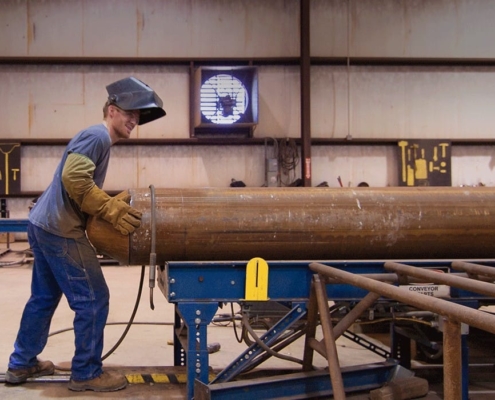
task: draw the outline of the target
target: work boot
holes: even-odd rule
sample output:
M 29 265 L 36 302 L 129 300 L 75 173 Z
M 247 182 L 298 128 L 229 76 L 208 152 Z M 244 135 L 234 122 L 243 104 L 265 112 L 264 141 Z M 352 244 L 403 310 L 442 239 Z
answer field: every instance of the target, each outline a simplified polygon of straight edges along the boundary
M 37 365 L 28 368 L 18 369 L 13 369 L 9 368 L 5 375 L 5 382 L 13 384 L 18 384 L 26 382 L 27 378 L 44 376 L 53 374 L 55 369 L 54 364 L 50 361 L 38 361 Z
M 106 392 L 115 391 L 123 389 L 127 386 L 127 381 L 126 376 L 122 374 L 115 371 L 106 371 L 96 378 L 90 380 L 82 381 L 76 381 L 71 379 L 68 386 L 69 389 L 75 391 L 80 391 L 91 390 L 97 392 Z

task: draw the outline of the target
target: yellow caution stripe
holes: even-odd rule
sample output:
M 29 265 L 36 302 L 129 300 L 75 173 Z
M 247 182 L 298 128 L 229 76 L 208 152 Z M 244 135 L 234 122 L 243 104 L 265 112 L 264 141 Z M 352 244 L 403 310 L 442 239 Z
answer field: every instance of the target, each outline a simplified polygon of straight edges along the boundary
M 131 384 L 156 383 L 183 384 L 187 383 L 187 374 L 174 374 L 152 373 L 150 374 L 126 374 L 127 381 Z M 215 377 L 214 373 L 209 375 L 209 380 L 213 380 Z

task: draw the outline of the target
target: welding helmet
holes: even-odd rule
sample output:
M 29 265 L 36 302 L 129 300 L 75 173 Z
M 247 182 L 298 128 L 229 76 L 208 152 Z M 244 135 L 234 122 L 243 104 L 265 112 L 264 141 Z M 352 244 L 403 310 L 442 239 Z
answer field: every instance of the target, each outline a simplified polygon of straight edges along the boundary
M 125 111 L 140 110 L 140 116 L 138 125 L 142 125 L 167 115 L 163 108 L 163 103 L 159 96 L 147 85 L 143 82 L 133 77 L 128 77 L 110 84 L 106 87 L 108 94 L 108 103 L 113 104 Z

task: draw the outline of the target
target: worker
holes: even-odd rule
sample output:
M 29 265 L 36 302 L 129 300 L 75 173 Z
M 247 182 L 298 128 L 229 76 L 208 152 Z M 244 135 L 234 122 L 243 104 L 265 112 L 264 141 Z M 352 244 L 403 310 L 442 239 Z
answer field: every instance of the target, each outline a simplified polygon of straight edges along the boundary
M 120 390 L 127 386 L 126 376 L 117 372 L 103 371 L 102 364 L 103 335 L 109 309 L 109 290 L 95 251 L 86 236 L 85 227 L 89 215 L 106 220 L 122 235 L 129 235 L 140 226 L 141 212 L 130 206 L 127 191 L 111 198 L 102 188 L 108 167 L 111 146 L 121 139 L 128 139 L 136 125 L 142 125 L 165 115 L 162 100 L 150 87 L 134 77 L 129 77 L 107 85 L 108 98 L 103 108 L 103 122 L 80 131 L 68 144 L 51 182 L 29 213 L 28 240 L 34 255 L 30 298 L 24 308 L 13 352 L 10 357 L 5 378 L 6 383 L 17 384 L 25 382 L 28 378 L 53 374 L 55 367 L 51 361 L 42 361 L 37 358 L 46 345 L 51 321 L 62 295 L 66 297 L 70 308 L 76 313 L 73 323 L 75 338 L 75 350 L 71 366 L 71 378 L 68 386 L 70 390 L 79 391 L 91 390 L 101 392 Z

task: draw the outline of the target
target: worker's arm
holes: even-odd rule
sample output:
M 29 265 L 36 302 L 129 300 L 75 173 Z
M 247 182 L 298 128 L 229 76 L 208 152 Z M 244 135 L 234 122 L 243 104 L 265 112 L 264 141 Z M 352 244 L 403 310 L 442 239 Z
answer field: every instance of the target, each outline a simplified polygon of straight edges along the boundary
M 142 213 L 129 205 L 130 196 L 127 192 L 123 192 L 113 198 L 107 194 L 97 186 L 93 180 L 94 171 L 96 167 L 92 160 L 83 155 L 75 153 L 70 153 L 67 158 L 62 173 L 62 182 L 70 197 L 80 206 L 82 211 L 88 214 L 105 220 L 109 222 L 118 230 L 125 235 L 132 233 L 140 224 Z

